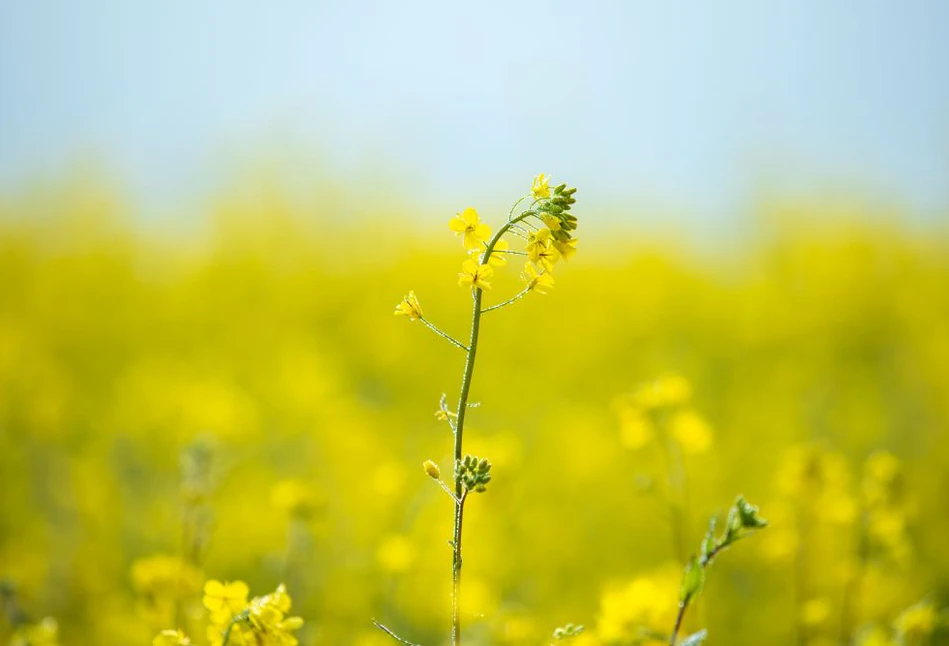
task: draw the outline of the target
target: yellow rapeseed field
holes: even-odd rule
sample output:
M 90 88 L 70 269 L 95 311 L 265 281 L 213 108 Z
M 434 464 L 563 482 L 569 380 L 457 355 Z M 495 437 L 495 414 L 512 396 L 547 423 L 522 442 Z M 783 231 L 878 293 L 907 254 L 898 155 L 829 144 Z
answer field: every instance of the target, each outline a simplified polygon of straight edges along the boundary
M 247 200 L 224 194 L 190 235 L 171 236 L 144 229 L 115 192 L 89 185 L 66 185 L 0 197 L 0 644 L 218 644 L 233 614 L 248 613 L 228 643 L 383 646 L 397 643 L 372 623 L 374 619 L 414 644 L 446 645 L 451 621 L 452 500 L 431 479 L 451 480 L 452 436 L 439 400 L 456 401 L 465 354 L 418 323 L 415 305 L 448 334 L 467 341 L 472 287 L 487 276 L 461 264 L 468 241 L 478 249 L 484 237 L 465 209 L 472 205 L 494 228 L 508 217 L 470 204 L 449 205 L 437 225 L 423 231 L 410 203 L 376 205 L 346 222 L 338 204 L 297 208 L 277 194 Z M 684 565 L 700 548 L 710 516 L 722 518 L 739 493 L 758 506 L 769 527 L 718 557 L 685 620 L 682 635 L 706 628 L 710 645 L 946 644 L 949 586 L 949 234 L 932 226 L 924 232 L 860 210 L 850 216 L 808 201 L 762 204 L 752 227 L 729 243 L 694 249 L 619 225 L 611 235 L 584 235 L 585 223 L 610 215 L 584 210 L 582 185 L 577 195 L 578 254 L 557 267 L 556 280 L 483 321 L 465 433 L 465 453 L 491 458 L 491 485 L 466 508 L 462 621 L 466 645 L 548 645 L 556 638 L 578 646 L 665 643 L 676 618 Z M 523 261 L 489 270 L 493 303 L 519 292 Z M 256 642 L 254 626 L 278 639 Z

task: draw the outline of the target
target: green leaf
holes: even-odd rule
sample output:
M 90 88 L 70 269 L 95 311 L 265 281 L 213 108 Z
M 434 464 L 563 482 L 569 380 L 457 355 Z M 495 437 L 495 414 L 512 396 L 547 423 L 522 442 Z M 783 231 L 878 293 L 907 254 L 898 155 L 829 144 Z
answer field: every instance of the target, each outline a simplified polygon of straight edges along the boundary
M 698 594 L 702 590 L 705 580 L 705 570 L 694 555 L 686 566 L 685 571 L 680 590 L 680 600 L 683 602 L 688 602 Z
M 713 553 L 717 545 L 716 536 L 715 538 L 716 521 L 715 517 L 711 517 L 709 523 L 709 527 L 701 546 L 701 553 L 702 561 L 707 561 L 710 554 Z
M 737 511 L 737 515 L 740 522 L 741 527 L 747 529 L 759 529 L 767 526 L 767 521 L 758 516 L 759 508 L 747 502 L 741 495 L 737 497 L 734 507 Z

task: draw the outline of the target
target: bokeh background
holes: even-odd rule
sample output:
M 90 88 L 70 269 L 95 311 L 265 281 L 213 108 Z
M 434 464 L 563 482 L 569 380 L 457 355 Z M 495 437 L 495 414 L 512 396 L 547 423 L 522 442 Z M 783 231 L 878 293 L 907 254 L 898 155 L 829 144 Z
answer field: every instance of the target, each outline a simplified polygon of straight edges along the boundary
M 433 417 L 441 392 L 456 398 L 463 356 L 419 324 L 392 316 L 394 305 L 412 288 L 431 319 L 460 338 L 466 336 L 471 297 L 455 283 L 464 250 L 446 222 L 469 205 L 496 227 L 539 171 L 578 187 L 579 254 L 556 269 L 557 287 L 485 318 L 465 450 L 492 458 L 496 479 L 467 507 L 465 559 L 465 635 L 477 644 L 547 644 L 556 625 L 584 623 L 583 645 L 634 644 L 672 627 L 682 560 L 697 548 L 709 516 L 723 513 L 739 492 L 761 506 L 772 527 L 722 556 L 687 627 L 709 627 L 709 645 L 948 643 L 937 612 L 949 599 L 949 151 L 949 6 L 941 2 L 487 3 L 467 7 L 441 3 L 0 2 L 0 640 L 52 616 L 62 644 L 148 644 L 159 629 L 180 627 L 205 644 L 199 589 L 206 578 L 246 580 L 258 595 L 285 581 L 305 623 L 301 644 L 394 644 L 369 622 L 374 617 L 423 645 L 447 642 L 451 503 L 420 469 L 425 458 L 449 465 L 449 429 Z M 635 406 L 641 385 L 678 383 L 689 381 L 691 393 L 657 426 Z M 492 299 L 517 292 L 519 265 L 497 269 Z

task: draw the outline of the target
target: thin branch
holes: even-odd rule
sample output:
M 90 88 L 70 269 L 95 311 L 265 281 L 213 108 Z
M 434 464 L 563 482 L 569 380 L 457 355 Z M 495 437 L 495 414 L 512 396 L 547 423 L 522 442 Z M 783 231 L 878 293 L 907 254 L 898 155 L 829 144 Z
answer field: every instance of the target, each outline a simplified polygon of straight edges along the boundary
M 454 345 L 467 352 L 468 351 L 468 347 L 440 329 L 422 316 L 417 320 L 419 320 L 431 330 Z
M 395 633 L 390 629 L 381 623 L 374 619 L 373 618 L 372 622 L 375 626 L 381 630 L 400 643 L 409 646 L 421 646 L 419 645 L 404 639 Z
M 526 196 L 522 196 L 513 204 L 509 212 L 508 219 L 510 222 L 513 218 L 513 213 L 514 211 L 521 202 L 525 199 L 526 199 Z
M 445 482 L 438 478 L 437 482 L 440 486 L 451 498 L 457 505 L 461 502 L 459 498 L 457 498 L 454 492 L 448 486 Z
M 513 297 L 503 302 L 487 308 L 481 310 L 481 314 L 507 306 L 513 303 L 527 295 L 531 290 L 529 286 L 519 293 Z

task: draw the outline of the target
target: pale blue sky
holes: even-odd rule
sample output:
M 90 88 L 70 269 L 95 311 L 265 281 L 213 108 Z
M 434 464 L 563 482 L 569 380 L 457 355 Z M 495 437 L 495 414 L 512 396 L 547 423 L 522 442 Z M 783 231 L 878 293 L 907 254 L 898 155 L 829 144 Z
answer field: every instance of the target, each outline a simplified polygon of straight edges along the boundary
M 762 185 L 807 190 L 854 186 L 931 215 L 949 207 L 949 1 L 877 1 L 561 2 L 251 2 L 95 0 L 0 0 L 0 187 L 11 187 L 39 174 L 53 177 L 80 159 L 98 159 L 145 204 L 165 204 L 206 194 L 255 151 L 289 148 L 322 157 L 339 177 L 375 172 L 383 183 L 406 182 L 430 203 L 480 192 L 510 194 L 512 184 L 541 170 L 571 179 L 594 204 L 630 199 L 666 203 L 712 217 L 742 208 Z

